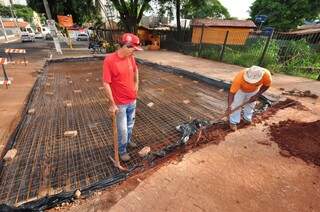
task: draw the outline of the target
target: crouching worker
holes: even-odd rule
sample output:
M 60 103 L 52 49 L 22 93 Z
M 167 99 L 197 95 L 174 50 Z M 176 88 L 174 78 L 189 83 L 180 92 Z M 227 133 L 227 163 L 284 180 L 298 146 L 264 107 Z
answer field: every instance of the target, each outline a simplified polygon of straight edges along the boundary
M 120 41 L 121 48 L 112 54 L 106 56 L 103 65 L 103 82 L 110 105 L 109 112 L 116 115 L 117 128 L 118 134 L 118 142 L 120 159 L 123 161 L 129 161 L 130 157 L 127 151 L 127 146 L 132 147 L 138 146 L 131 140 L 132 130 L 134 125 L 136 105 L 136 101 L 139 84 L 139 78 L 138 69 L 133 54 L 137 50 L 141 50 L 139 38 L 133 34 L 126 33 L 121 36 Z
M 236 131 L 237 129 L 237 124 L 239 124 L 241 119 L 241 114 L 243 114 L 243 121 L 247 124 L 251 124 L 253 114 L 255 106 L 255 102 L 261 94 L 268 90 L 270 86 L 272 81 L 270 72 L 268 70 L 258 66 L 252 66 L 252 67 L 242 70 L 238 73 L 234 79 L 230 88 L 228 99 L 228 107 L 226 113 L 229 114 L 229 122 L 231 130 Z M 243 112 L 241 108 L 230 114 L 232 110 L 239 106 L 243 104 L 248 101 L 250 102 L 243 106 Z

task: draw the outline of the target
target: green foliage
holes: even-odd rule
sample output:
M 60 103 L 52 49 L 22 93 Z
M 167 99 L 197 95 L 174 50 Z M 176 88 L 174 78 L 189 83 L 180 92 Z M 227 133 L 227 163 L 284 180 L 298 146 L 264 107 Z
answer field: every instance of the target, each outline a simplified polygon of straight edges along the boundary
M 17 17 L 22 18 L 26 21 L 30 22 L 31 23 L 33 19 L 33 11 L 34 13 L 33 9 L 27 6 L 21 5 L 13 5 L 13 9 L 15 12 Z
M 11 15 L 10 8 L 2 5 L 0 5 L 0 15 L 3 17 L 11 17 Z
M 320 12 L 320 0 L 272 0 L 274 1 L 266 0 L 256 0 L 250 8 L 250 17 L 254 20 L 256 15 L 267 15 L 268 19 L 265 25 L 271 26 L 277 28 L 275 29 L 286 31 L 290 29 L 293 29 L 302 24 L 304 20 L 314 20 L 319 16 Z
M 192 19 L 197 18 L 205 18 L 209 17 L 214 18 L 230 18 L 230 15 L 227 9 L 217 0 L 205 0 L 201 2 L 197 1 L 196 2 L 192 1 L 188 0 L 190 1 L 184 1 L 181 12 L 184 18 Z
M 14 5 L 13 4 L 12 9 L 15 13 L 18 18 L 23 18 L 25 21 L 32 22 L 33 15 L 33 11 L 30 7 L 22 5 Z M 13 16 L 11 14 L 10 7 L 8 6 L 4 6 L 0 5 L 0 15 L 3 17 L 9 17 Z
M 52 15 L 55 20 L 57 20 L 57 15 L 72 15 L 74 23 L 80 24 L 80 25 L 87 22 L 95 22 L 101 19 L 99 9 L 94 5 L 92 0 L 68 0 L 60 1 L 52 0 L 48 0 L 48 1 Z M 45 15 L 45 9 L 42 0 L 27 0 L 29 6 L 39 13 L 44 13 Z
M 121 26 L 123 26 L 126 31 L 131 32 L 135 32 L 137 31 L 137 27 L 139 23 L 140 22 L 144 12 L 150 9 L 151 7 L 149 4 L 151 0 L 134 0 L 136 1 L 130 0 L 111 0 L 111 1 L 118 12 L 119 12 L 120 16 Z

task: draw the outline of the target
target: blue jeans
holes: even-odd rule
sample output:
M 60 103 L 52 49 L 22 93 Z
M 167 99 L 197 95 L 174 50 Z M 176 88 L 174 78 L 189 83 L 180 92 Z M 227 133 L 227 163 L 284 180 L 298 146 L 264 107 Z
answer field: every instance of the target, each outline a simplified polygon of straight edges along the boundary
M 131 141 L 132 131 L 134 125 L 135 119 L 136 101 L 133 102 L 128 104 L 122 105 L 117 105 L 119 110 L 118 111 L 116 115 L 117 127 L 118 134 L 119 154 L 122 155 L 126 153 L 127 151 L 126 149 L 129 142 Z
M 258 92 L 258 90 L 253 92 L 243 92 L 242 90 L 238 90 L 234 97 L 234 100 L 232 104 L 231 105 L 231 109 L 235 108 L 247 101 Z M 253 102 L 246 104 L 243 108 L 243 118 L 246 120 L 251 122 L 254 110 L 256 103 L 254 102 Z M 232 124 L 238 124 L 240 123 L 241 115 L 241 109 L 238 109 L 238 110 L 234 112 L 230 115 L 230 120 L 228 121 Z

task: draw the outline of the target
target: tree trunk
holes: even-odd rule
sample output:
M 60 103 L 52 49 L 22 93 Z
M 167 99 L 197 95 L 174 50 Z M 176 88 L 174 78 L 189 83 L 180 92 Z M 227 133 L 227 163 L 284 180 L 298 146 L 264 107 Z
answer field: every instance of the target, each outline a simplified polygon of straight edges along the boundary
M 177 27 L 177 31 L 178 41 L 180 38 L 181 30 L 180 15 L 180 8 L 181 4 L 180 0 L 176 0 L 176 11 Z

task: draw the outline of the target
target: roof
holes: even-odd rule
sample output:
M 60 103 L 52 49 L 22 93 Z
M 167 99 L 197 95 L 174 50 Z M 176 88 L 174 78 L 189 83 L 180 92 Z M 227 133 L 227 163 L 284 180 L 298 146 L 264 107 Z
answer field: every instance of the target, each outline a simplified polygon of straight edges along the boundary
M 316 33 L 320 33 L 320 28 L 312 28 L 310 29 L 306 29 L 294 31 L 289 32 L 285 33 L 282 34 L 290 34 L 301 35 L 312 34 Z
M 317 23 L 313 24 L 306 24 L 298 27 L 298 30 L 315 29 L 319 29 L 320 27 L 320 23 Z
M 16 28 L 16 25 L 14 21 L 3 21 L 3 24 L 5 28 Z M 24 28 L 30 23 L 26 22 L 17 22 L 19 27 L 22 28 Z
M 256 26 L 254 22 L 250 20 L 231 20 L 213 19 L 194 19 L 192 25 L 195 26 L 202 26 L 204 23 L 204 26 L 209 27 L 215 27 L 213 26 L 220 27 L 232 27 L 251 28 L 256 28 Z

